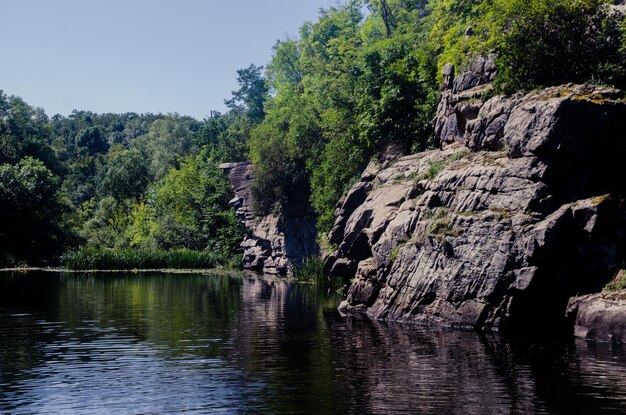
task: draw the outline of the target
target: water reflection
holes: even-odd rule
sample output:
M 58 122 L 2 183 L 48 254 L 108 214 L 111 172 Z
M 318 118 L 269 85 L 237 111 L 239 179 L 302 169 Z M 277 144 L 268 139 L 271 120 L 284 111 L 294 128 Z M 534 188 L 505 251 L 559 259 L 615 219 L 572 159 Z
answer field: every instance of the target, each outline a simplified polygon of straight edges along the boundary
M 626 354 L 621 347 L 577 342 L 531 344 L 468 332 L 422 329 L 340 317 L 335 310 L 339 298 L 302 286 L 244 276 L 208 275 L 72 275 L 30 274 L 0 274 L 0 413 L 245 413 L 462 413 L 466 414 L 517 413 L 626 413 Z

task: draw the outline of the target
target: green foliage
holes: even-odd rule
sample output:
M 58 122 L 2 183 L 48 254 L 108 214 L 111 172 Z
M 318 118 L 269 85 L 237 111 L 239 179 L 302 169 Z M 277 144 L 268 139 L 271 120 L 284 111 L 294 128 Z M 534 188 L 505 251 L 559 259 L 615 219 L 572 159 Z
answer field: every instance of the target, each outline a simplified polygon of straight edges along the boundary
M 60 201 L 58 180 L 54 176 L 50 170 L 46 168 L 42 162 L 31 157 L 25 157 L 16 164 L 0 164 L 0 252 L 5 259 L 11 257 L 16 259 L 31 260 L 36 260 L 58 254 L 58 248 L 63 242 L 64 237 L 61 220 L 66 208 Z
M 82 228 L 78 231 L 88 247 L 104 247 L 108 248 L 121 247 L 126 245 L 123 233 L 128 223 L 128 219 L 129 203 L 125 201 L 120 202 L 113 197 L 109 196 L 101 199 L 96 203 L 93 199 L 82 204 L 82 208 L 78 211 L 83 220 Z
M 432 180 L 433 179 L 437 177 L 441 171 L 445 168 L 446 164 L 443 160 L 437 160 L 439 161 L 434 161 L 430 163 L 428 168 L 425 174 L 427 178 Z
M 197 153 L 198 149 L 194 147 L 194 141 L 192 138 L 196 130 L 199 128 L 195 120 L 185 117 L 181 117 L 177 115 L 172 116 L 154 121 L 150 126 L 147 134 L 136 140 L 135 145 L 150 162 L 149 168 L 151 176 L 157 180 L 163 178 L 171 167 L 178 167 L 178 161 L 179 157 L 192 154 Z
M 595 0 L 553 0 L 549 2 L 537 0 L 527 1 L 507 1 L 499 0 L 494 12 L 496 30 L 502 30 L 501 36 L 496 37 L 494 44 L 498 56 L 499 82 L 501 88 L 508 91 L 569 82 L 599 82 L 626 87 L 626 56 L 622 50 L 621 15 L 610 13 L 606 2 Z
M 334 209 L 337 202 L 349 189 L 358 178 L 367 159 L 362 149 L 348 139 L 331 141 L 325 148 L 312 175 L 312 192 L 311 201 L 318 214 L 318 229 L 325 231 L 332 227 L 334 220 Z
M 145 203 L 142 196 L 139 201 L 134 204 L 129 215 L 129 223 L 125 232 L 129 246 L 133 248 L 153 248 L 157 246 L 156 236 L 159 230 L 155 209 L 150 205 Z
M 0 254 L 3 264 L 52 258 L 69 247 L 81 244 L 90 248 L 126 249 L 134 248 L 215 250 L 221 255 L 236 253 L 243 232 L 227 203 L 231 196 L 230 185 L 217 167 L 218 162 L 243 158 L 253 123 L 248 115 L 250 102 L 246 100 L 251 91 L 243 91 L 244 115 L 238 110 L 201 123 L 191 118 L 177 115 L 128 114 L 96 114 L 86 111 L 75 111 L 68 117 L 57 116 L 49 119 L 42 110 L 32 108 L 19 98 L 6 96 L 0 91 L 0 161 L 2 169 L 1 197 Z M 251 75 L 259 75 L 260 68 Z M 203 145 L 202 157 L 198 155 Z
M 227 264 L 229 259 L 217 253 L 205 251 L 196 251 L 185 249 L 181 249 L 168 251 L 152 249 L 131 249 L 117 250 L 97 248 L 86 248 L 67 253 L 63 258 L 63 265 L 69 269 L 76 270 L 122 270 L 145 269 L 208 269 Z
M 268 89 L 262 74 L 263 67 L 258 67 L 253 64 L 245 69 L 241 69 L 237 71 L 237 81 L 241 87 L 237 91 L 233 91 L 231 99 L 225 100 L 225 104 L 234 111 L 243 113 L 253 122 L 257 122 L 263 119 L 265 114 L 264 109 L 264 103 L 267 97 Z
M 210 153 L 210 158 L 218 162 L 230 162 L 245 161 L 248 150 L 248 143 L 250 139 L 251 132 L 255 125 L 248 117 L 238 114 L 234 112 L 230 112 L 224 115 L 214 112 L 209 119 L 207 119 L 194 136 L 194 142 L 197 147 L 205 147 Z
M 61 167 L 56 156 L 48 143 L 49 131 L 48 118 L 43 110 L 39 108 L 34 108 L 25 103 L 21 98 L 13 96 L 7 97 L 0 89 L 0 163 L 9 163 L 14 164 L 23 158 L 29 156 L 41 160 L 47 168 L 56 173 L 61 172 Z
M 298 282 L 307 283 L 322 287 L 326 287 L 330 286 L 331 280 L 323 273 L 324 262 L 321 257 L 316 256 L 314 257 L 310 257 L 305 259 L 302 265 L 293 267 L 292 271 L 294 280 Z
M 431 224 L 428 230 L 428 236 L 440 239 L 446 236 L 458 236 L 458 229 L 452 226 L 452 218 L 450 214 L 447 209 L 443 208 L 437 208 L 432 214 L 431 220 Z
M 134 198 L 144 193 L 146 188 L 150 181 L 149 168 L 147 161 L 140 151 L 134 148 L 126 150 L 121 145 L 116 145 L 109 153 L 103 180 L 101 184 L 105 195 L 114 197 L 118 200 Z
M 90 156 L 98 154 L 105 153 L 108 149 L 108 144 L 104 135 L 99 127 L 87 127 L 79 132 L 76 138 L 76 145 L 78 154 Z
M 342 278 L 331 278 L 324 274 L 324 260 L 319 256 L 312 256 L 304 259 L 303 263 L 292 267 L 292 278 L 298 283 L 310 284 L 320 289 L 337 291 L 338 292 L 344 291 L 347 287 L 346 283 L 347 281 Z
M 214 163 L 202 155 L 181 160 L 180 169 L 171 169 L 165 177 L 155 185 L 152 203 L 158 225 L 156 236 L 158 245 L 166 249 L 181 247 L 199 250 L 207 249 L 224 253 L 234 252 L 243 237 L 241 226 L 228 206 L 228 202 L 232 197 L 230 186 L 223 174 Z
M 394 247 L 390 253 L 390 257 L 389 257 L 392 262 L 395 262 L 397 259 L 401 250 L 407 245 L 407 242 L 401 242 L 395 247 Z
M 626 87 L 626 52 L 624 48 L 623 15 L 609 11 L 610 1 L 594 0 L 436 0 L 431 2 L 432 14 L 432 28 L 428 40 L 439 55 L 439 67 L 450 61 L 460 68 L 476 54 L 496 53 L 498 72 L 496 83 L 501 91 L 510 92 L 570 82 L 592 82 L 610 84 L 622 88 Z
M 392 145 L 407 151 L 424 149 L 432 146 L 432 122 L 438 98 L 436 83 L 436 60 L 423 40 L 426 36 L 423 5 L 405 1 L 368 2 L 373 12 L 366 17 L 362 13 L 363 1 L 347 1 L 343 5 L 323 10 L 318 21 L 301 26 L 300 39 L 288 39 L 275 44 L 273 58 L 267 69 L 267 77 L 272 93 L 266 104 L 266 118 L 252 133 L 250 152 L 257 178 L 254 189 L 255 200 L 261 212 L 268 212 L 275 204 L 284 205 L 286 201 L 302 203 L 308 199 L 319 215 L 318 226 L 321 232 L 327 232 L 332 224 L 335 206 L 354 178 L 358 176 L 368 161 Z
M 607 291 L 612 291 L 625 290 L 626 288 L 626 270 L 620 270 L 615 277 L 610 283 L 605 286 L 604 290 Z

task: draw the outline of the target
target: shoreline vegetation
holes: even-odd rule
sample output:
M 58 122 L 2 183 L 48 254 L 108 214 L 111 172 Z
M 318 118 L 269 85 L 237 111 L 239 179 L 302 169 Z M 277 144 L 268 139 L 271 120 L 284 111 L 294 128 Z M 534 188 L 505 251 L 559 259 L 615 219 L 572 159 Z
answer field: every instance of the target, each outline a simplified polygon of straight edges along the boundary
M 218 274 L 235 272 L 240 270 L 231 268 L 221 267 L 201 269 L 169 269 L 165 268 L 157 269 L 70 269 L 62 267 L 39 267 L 23 266 L 25 267 L 4 268 L 0 268 L 0 272 L 16 272 L 20 273 L 35 272 L 65 273 L 70 274 L 94 273 L 107 274 L 141 274 L 148 273 L 171 274 L 202 274 L 207 273 Z
M 227 256 L 219 253 L 204 251 L 197 251 L 186 249 L 169 250 L 147 249 L 118 249 L 84 248 L 64 254 L 61 262 L 64 268 L 71 270 L 92 270 L 99 269 L 110 270 L 117 269 L 121 270 L 174 269 L 213 269 L 219 267 L 238 269 L 240 261 L 236 255 Z

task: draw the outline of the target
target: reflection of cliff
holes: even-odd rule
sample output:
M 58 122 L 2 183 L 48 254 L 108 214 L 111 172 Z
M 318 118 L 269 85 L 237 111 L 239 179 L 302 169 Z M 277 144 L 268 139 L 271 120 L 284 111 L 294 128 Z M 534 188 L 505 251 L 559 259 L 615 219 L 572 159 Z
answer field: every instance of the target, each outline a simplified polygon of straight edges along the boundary
M 263 385 L 263 390 L 251 390 L 258 409 L 272 413 L 336 413 L 342 398 L 341 393 L 333 382 L 333 360 L 329 335 L 324 317 L 324 311 L 335 313 L 338 297 L 326 295 L 309 287 L 273 278 L 259 278 L 251 275 L 243 277 L 242 290 L 243 305 L 233 329 L 231 362 L 237 369 L 247 373 L 249 382 Z
M 342 389 L 343 403 L 350 413 L 488 414 L 537 413 L 616 413 L 616 408 L 626 409 L 623 404 L 626 393 L 626 367 L 615 362 L 624 361 L 622 352 L 603 345 L 604 355 L 590 345 L 580 342 L 576 346 L 559 343 L 538 345 L 521 342 L 509 342 L 498 336 L 486 336 L 464 331 L 417 329 L 403 325 L 389 325 L 369 320 L 359 321 L 328 316 L 334 367 L 334 382 Z
M 426 329 L 403 325 L 386 324 L 366 319 L 342 318 L 333 309 L 333 300 L 310 289 L 283 281 L 243 277 L 242 290 L 243 303 L 232 332 L 232 363 L 252 381 L 263 385 L 262 389 L 250 391 L 260 408 L 275 413 L 332 413 L 381 414 L 405 412 L 425 414 L 436 413 L 492 414 L 523 413 L 582 413 L 602 413 L 602 405 L 608 414 L 620 407 L 619 397 L 626 397 L 626 369 L 623 352 L 599 354 L 594 345 L 557 343 L 540 345 L 505 340 L 498 335 L 479 335 L 474 332 Z M 610 370 L 618 375 L 605 377 Z M 598 390 L 610 391 L 604 397 Z
M 353 376 L 337 367 L 339 374 L 347 373 L 345 378 L 338 380 L 351 390 L 346 394 L 360 413 L 385 413 L 389 412 L 486 414 L 491 413 L 536 413 L 538 408 L 533 400 L 535 385 L 527 372 L 522 372 L 509 360 L 498 361 L 498 356 L 491 356 L 487 339 L 482 339 L 472 332 L 409 330 L 405 327 L 387 326 L 369 321 L 347 321 L 346 326 L 339 324 L 332 326 L 333 349 L 337 355 L 337 361 L 344 362 L 357 369 L 350 372 Z
M 252 194 L 250 188 L 254 179 L 253 168 L 251 162 L 226 163 L 219 166 L 227 173 L 236 196 L 230 203 L 235 208 L 238 219 L 246 226 L 247 234 L 241 245 L 244 249 L 243 263 L 245 268 L 262 272 L 266 274 L 284 276 L 290 273 L 290 266 L 301 264 L 304 259 L 317 253 L 315 217 L 310 206 L 285 206 L 281 212 L 260 216 L 254 215 Z

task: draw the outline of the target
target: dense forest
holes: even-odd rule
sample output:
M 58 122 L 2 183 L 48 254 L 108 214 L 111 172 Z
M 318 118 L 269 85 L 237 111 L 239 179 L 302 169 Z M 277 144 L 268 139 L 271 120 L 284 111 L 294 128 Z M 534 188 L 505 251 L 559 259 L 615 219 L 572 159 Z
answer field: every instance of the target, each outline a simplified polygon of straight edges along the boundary
M 341 5 L 321 10 L 317 21 L 303 24 L 297 37 L 276 41 L 271 60 L 265 67 L 252 65 L 237 72 L 239 87 L 225 102 L 229 109 L 225 114 L 215 113 L 203 121 L 175 114 L 99 114 L 75 110 L 70 116 L 49 116 L 14 96 L 0 96 L 0 265 L 58 261 L 64 253 L 82 247 L 92 249 L 192 250 L 210 252 L 226 258 L 235 254 L 243 232 L 228 205 L 232 190 L 217 165 L 226 161 L 253 160 L 257 179 L 253 188 L 258 213 L 274 211 L 287 203 L 310 202 L 317 213 L 321 245 L 332 223 L 336 203 L 369 161 L 389 151 L 408 153 L 434 147 L 432 119 L 439 99 L 442 66 L 451 61 L 459 71 L 476 55 L 495 54 L 498 70 L 495 93 L 507 93 L 570 82 L 590 82 L 626 88 L 626 27 L 622 14 L 613 7 L 618 1 L 582 0 L 347 0 Z

